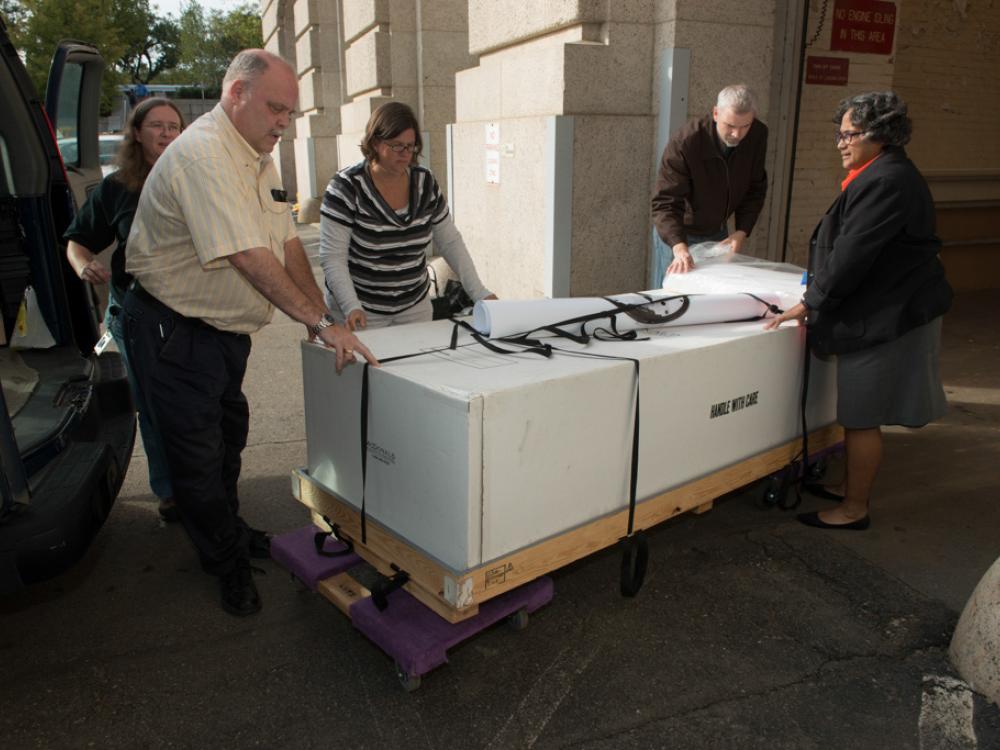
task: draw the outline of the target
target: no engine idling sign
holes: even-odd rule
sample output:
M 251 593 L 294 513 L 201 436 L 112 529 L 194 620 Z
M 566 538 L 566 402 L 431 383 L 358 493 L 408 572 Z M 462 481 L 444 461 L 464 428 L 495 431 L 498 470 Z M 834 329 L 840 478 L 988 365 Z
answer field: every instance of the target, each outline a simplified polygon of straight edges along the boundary
M 897 13 L 895 3 L 878 0 L 836 0 L 834 7 L 831 44 L 831 50 L 878 54 L 891 54 Z

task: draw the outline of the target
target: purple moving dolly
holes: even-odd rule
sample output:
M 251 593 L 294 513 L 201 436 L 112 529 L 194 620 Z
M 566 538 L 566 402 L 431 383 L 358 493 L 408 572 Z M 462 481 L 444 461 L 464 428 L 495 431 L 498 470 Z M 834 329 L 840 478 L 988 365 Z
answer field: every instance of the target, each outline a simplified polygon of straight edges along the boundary
M 548 603 L 553 598 L 554 586 L 552 579 L 545 576 L 480 604 L 478 614 L 458 623 L 449 623 L 403 590 L 392 591 L 388 596 L 389 607 L 380 612 L 369 597 L 351 605 L 350 614 L 353 625 L 394 659 L 401 671 L 414 676 L 422 675 L 447 662 L 446 650 L 501 620 L 522 610 L 531 613 Z
M 526 616 L 551 601 L 554 591 L 552 578 L 545 576 L 482 603 L 476 615 L 458 623 L 449 623 L 404 590 L 398 589 L 387 594 L 388 608 L 379 612 L 370 596 L 350 605 L 349 613 L 353 625 L 395 661 L 405 688 L 413 689 L 418 685 L 420 676 L 447 662 L 447 649 L 508 617 L 516 627 L 523 627 L 527 621 Z M 317 553 L 314 540 L 318 530 L 311 525 L 273 538 L 271 544 L 271 557 L 314 591 L 320 581 L 347 570 L 360 563 L 362 559 L 353 553 L 335 557 L 325 557 Z M 346 549 L 344 545 L 327 538 L 323 550 L 333 552 Z
M 320 581 L 350 569 L 361 562 L 361 558 L 353 553 L 332 557 L 323 556 L 317 553 L 314 541 L 316 534 L 321 532 L 315 527 L 311 525 L 294 531 L 275 536 L 271 539 L 271 558 L 314 591 Z M 345 545 L 330 538 L 326 538 L 323 549 L 327 552 L 338 552 L 346 549 Z

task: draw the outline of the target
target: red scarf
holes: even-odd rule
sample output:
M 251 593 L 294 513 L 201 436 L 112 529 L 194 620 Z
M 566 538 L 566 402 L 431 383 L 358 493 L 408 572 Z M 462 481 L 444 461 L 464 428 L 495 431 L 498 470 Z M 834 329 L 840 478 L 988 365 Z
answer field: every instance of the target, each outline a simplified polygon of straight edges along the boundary
M 842 193 L 850 183 L 862 172 L 867 168 L 882 154 L 881 150 L 876 156 L 858 168 L 850 170 L 841 184 Z

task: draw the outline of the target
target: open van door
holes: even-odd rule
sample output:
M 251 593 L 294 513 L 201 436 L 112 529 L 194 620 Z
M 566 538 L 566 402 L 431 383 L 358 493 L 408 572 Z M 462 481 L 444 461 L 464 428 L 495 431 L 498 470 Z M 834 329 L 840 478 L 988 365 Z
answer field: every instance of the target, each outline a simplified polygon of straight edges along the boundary
M 100 162 L 98 130 L 101 84 L 104 62 L 97 49 L 87 43 L 65 40 L 58 45 L 51 64 L 45 99 L 45 107 L 55 132 L 57 143 L 67 174 L 77 209 L 85 202 L 87 196 L 103 177 Z
M 94 47 L 74 41 L 60 44 L 50 74 L 46 111 L 0 16 L 0 194 L 0 446 L 0 596 L 63 572 L 83 555 L 110 512 L 130 461 L 135 433 L 135 414 L 123 363 L 118 352 L 93 352 L 99 331 L 88 289 L 68 265 L 63 235 L 86 194 L 101 178 L 97 131 L 102 60 Z

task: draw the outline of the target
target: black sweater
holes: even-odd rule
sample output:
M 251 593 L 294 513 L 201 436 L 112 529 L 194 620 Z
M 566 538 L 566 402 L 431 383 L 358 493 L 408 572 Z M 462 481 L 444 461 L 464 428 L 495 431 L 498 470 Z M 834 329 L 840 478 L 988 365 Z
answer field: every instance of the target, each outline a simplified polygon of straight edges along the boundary
M 809 310 L 808 319 L 813 350 L 823 354 L 852 352 L 886 342 L 947 312 L 953 295 L 939 257 L 941 243 L 935 234 L 935 210 L 927 184 L 901 147 L 886 147 L 881 155 L 848 185 L 824 216 L 812 235 L 809 263 L 809 282 L 804 301 Z
M 117 246 L 111 258 L 111 282 L 119 293 L 123 294 L 132 278 L 125 272 L 125 247 L 137 206 L 139 194 L 129 190 L 113 174 L 104 178 L 90 194 L 64 235 L 64 239 L 75 241 L 97 255 L 117 239 Z

